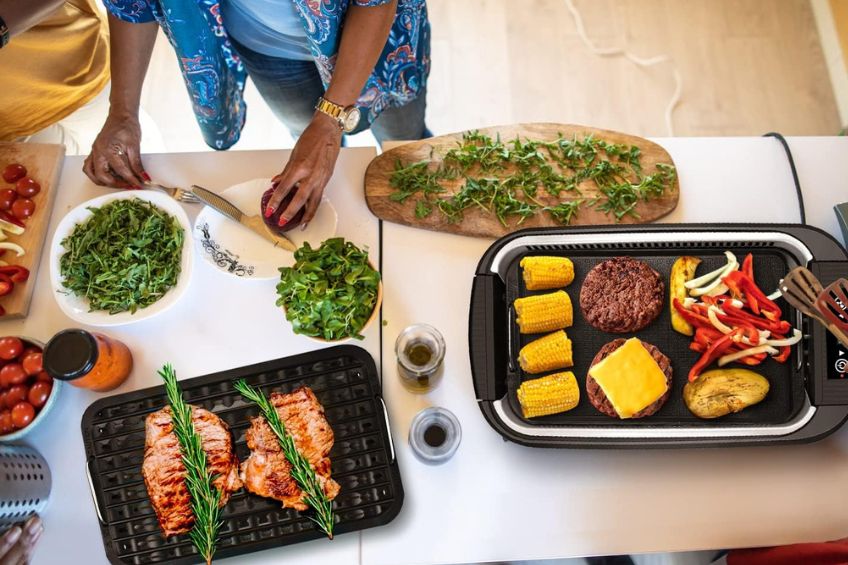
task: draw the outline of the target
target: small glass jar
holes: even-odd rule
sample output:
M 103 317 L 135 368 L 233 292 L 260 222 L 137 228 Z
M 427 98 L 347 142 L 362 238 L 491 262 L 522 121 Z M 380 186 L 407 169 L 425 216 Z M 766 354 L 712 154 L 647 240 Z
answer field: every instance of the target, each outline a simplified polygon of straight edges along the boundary
M 437 407 L 430 407 L 418 413 L 414 418 L 410 426 L 409 437 L 410 446 L 417 457 L 424 462 L 430 464 L 440 464 L 451 458 L 457 450 L 461 440 L 461 428 L 459 422 L 453 413 L 443 408 Z
M 401 381 L 406 388 L 412 392 L 419 393 L 427 392 L 435 388 L 441 380 L 442 374 L 442 366 L 446 349 L 445 342 L 441 334 L 432 326 L 425 324 L 415 324 L 404 329 L 399 335 L 396 341 L 395 350 L 398 362 L 398 369 Z
M 131 352 L 124 343 L 99 333 L 90 332 L 80 329 L 68 329 L 58 333 L 48 342 L 43 351 L 43 367 L 53 378 L 66 381 L 75 386 L 101 392 L 110 391 L 121 385 L 129 376 L 133 364 Z

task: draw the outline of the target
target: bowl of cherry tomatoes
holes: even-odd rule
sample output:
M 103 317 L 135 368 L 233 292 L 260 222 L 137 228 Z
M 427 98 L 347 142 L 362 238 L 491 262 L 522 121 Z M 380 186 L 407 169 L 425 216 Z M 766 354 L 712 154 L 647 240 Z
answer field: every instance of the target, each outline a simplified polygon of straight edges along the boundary
M 62 383 L 53 379 L 42 367 L 42 356 L 43 344 L 31 338 L 8 336 L 0 338 L 0 442 L 14 441 L 23 437 L 45 419 L 55 401 Z

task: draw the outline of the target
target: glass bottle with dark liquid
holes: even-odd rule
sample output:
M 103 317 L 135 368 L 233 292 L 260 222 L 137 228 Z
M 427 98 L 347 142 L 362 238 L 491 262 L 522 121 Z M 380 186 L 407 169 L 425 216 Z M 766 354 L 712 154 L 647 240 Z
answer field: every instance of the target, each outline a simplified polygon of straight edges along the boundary
M 428 392 L 437 386 L 442 376 L 442 364 L 445 353 L 445 343 L 440 333 L 434 327 L 424 324 L 418 324 L 406 327 L 397 338 L 395 350 L 398 360 L 398 369 L 401 381 L 408 390 L 418 393 Z
M 410 446 L 417 457 L 424 462 L 430 464 L 438 464 L 443 463 L 452 457 L 456 451 L 461 440 L 461 429 L 457 418 L 449 411 L 440 407 L 431 407 L 421 411 L 414 417 L 410 427 L 409 438 Z

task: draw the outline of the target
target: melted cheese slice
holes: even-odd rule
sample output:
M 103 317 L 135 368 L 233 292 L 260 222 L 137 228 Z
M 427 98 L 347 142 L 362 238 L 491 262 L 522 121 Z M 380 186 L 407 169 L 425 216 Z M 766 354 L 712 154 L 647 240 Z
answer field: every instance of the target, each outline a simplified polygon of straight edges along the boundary
M 615 351 L 589 370 L 589 374 L 594 378 L 609 399 L 620 418 L 627 419 L 659 399 L 668 389 L 665 374 L 638 338 L 631 338 Z

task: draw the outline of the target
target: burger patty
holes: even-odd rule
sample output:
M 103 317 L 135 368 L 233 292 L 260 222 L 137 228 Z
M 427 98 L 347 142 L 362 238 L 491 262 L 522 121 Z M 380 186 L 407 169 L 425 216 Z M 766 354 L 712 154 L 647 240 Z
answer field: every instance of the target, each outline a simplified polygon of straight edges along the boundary
M 645 263 L 628 257 L 615 257 L 597 264 L 587 275 L 581 287 L 579 301 L 583 316 L 589 324 L 596 328 L 609 333 L 625 333 L 637 331 L 645 327 L 658 317 L 663 308 L 665 287 L 661 275 Z
M 665 403 L 670 395 L 672 383 L 672 369 L 670 361 L 656 346 L 640 340 L 641 344 L 645 347 L 665 375 L 668 389 L 660 398 L 640 411 L 634 414 L 631 418 L 640 418 L 654 415 Z M 606 415 L 615 418 L 619 417 L 612 404 L 600 386 L 591 375 L 587 374 L 586 381 L 586 387 L 587 395 L 591 403 L 597 410 Z M 598 352 L 592 361 L 590 368 L 600 362 L 625 343 L 626 339 L 618 338 L 604 345 Z

